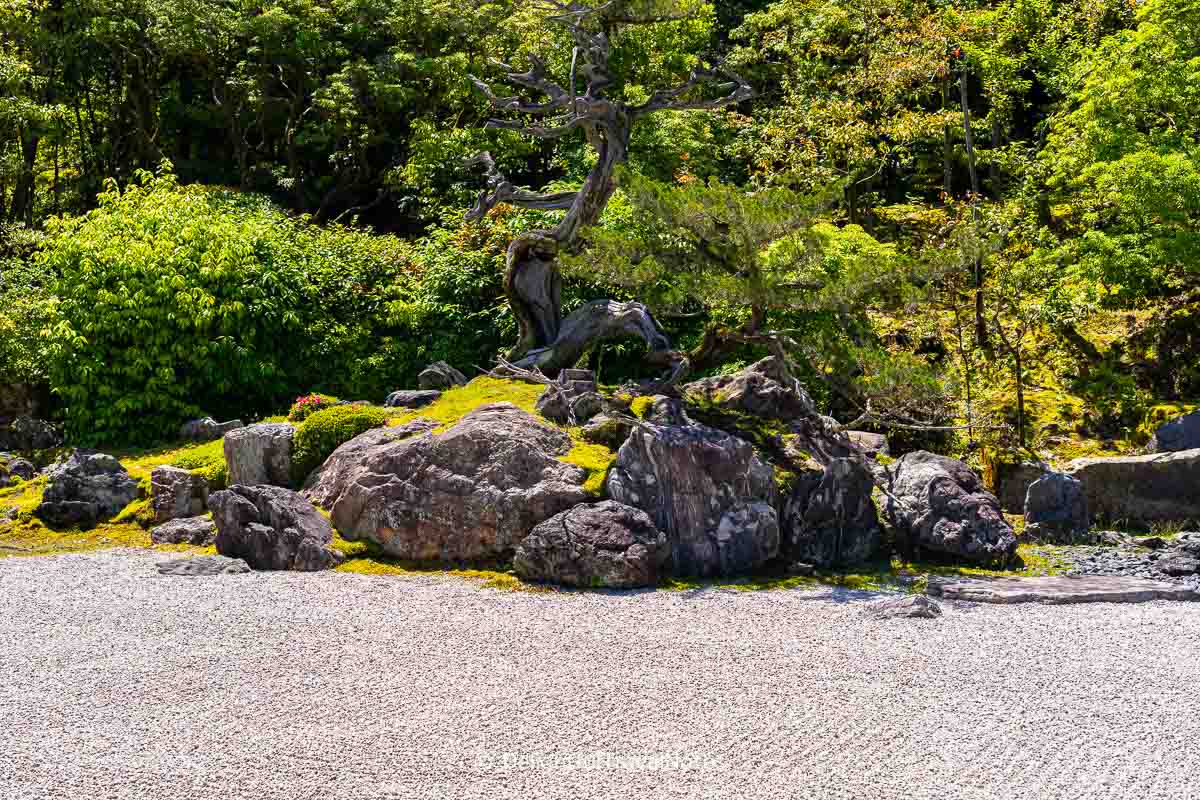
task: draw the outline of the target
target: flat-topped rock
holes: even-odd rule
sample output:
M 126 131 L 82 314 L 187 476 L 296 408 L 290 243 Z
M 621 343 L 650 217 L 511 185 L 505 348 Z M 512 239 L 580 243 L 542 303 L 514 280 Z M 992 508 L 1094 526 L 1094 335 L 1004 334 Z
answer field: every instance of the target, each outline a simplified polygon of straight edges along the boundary
M 1034 602 L 1048 604 L 1072 604 L 1093 602 L 1136 603 L 1158 600 L 1176 600 L 1189 601 L 1200 600 L 1200 593 L 1189 587 L 1166 582 L 1119 576 L 1047 576 L 1036 577 L 952 578 L 948 579 L 930 578 L 927 591 L 930 596 L 951 600 L 1004 604 Z

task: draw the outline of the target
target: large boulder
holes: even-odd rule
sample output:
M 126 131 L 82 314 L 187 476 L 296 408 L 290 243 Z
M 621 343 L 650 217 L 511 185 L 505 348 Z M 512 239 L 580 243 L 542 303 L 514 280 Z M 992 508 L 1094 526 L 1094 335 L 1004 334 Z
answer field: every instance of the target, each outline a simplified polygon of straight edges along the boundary
M 538 523 L 587 499 L 584 470 L 558 460 L 572 448 L 570 436 L 506 402 L 478 407 L 442 434 L 424 433 L 396 440 L 371 432 L 339 448 L 336 467 L 327 466 L 306 491 L 330 510 L 334 523 L 345 538 L 374 541 L 388 554 L 404 559 L 445 562 L 492 562 L 510 559 L 516 546 Z
M 740 412 L 762 417 L 788 421 L 816 414 L 815 406 L 808 394 L 790 373 L 781 358 L 772 356 L 761 360 L 736 373 L 706 378 L 685 385 L 684 390 L 691 400 L 725 410 Z
M 1031 485 L 1047 474 L 1047 468 L 1040 463 L 1025 461 L 1027 462 L 1003 462 L 996 465 L 994 471 L 994 490 L 1002 509 L 1011 514 L 1024 514 L 1026 496 Z
M 227 490 L 216 492 L 209 497 L 213 520 L 217 528 L 215 543 L 218 554 L 234 558 L 241 558 L 255 570 L 282 570 L 315 571 L 332 568 L 342 562 L 342 555 L 332 548 L 333 531 L 329 521 L 306 499 L 297 493 L 281 487 L 268 485 L 233 485 Z
M 781 548 L 789 559 L 827 568 L 852 565 L 868 561 L 878 553 L 881 539 L 881 528 L 873 499 L 874 477 L 861 459 L 835 458 L 822 469 L 813 462 L 799 475 L 789 496 L 784 499 L 781 517 Z
M 158 466 L 151 471 L 151 504 L 156 522 L 162 523 L 175 519 L 198 516 L 206 512 L 209 487 L 206 479 L 185 469 L 171 466 Z
M 669 569 L 671 550 L 666 537 L 644 511 L 612 501 L 603 501 L 593 505 L 578 505 L 541 523 L 517 546 L 513 566 L 519 576 L 527 580 L 581 587 L 634 588 L 654 585 Z
M 227 466 L 229 484 L 290 486 L 291 477 L 291 458 L 294 427 L 285 423 L 261 423 L 229 431 L 224 437 L 223 448 Z
M 210 417 L 205 417 L 188 421 L 181 426 L 180 435 L 183 439 L 199 442 L 206 442 L 221 438 L 231 431 L 244 427 L 244 423 L 240 420 L 232 420 L 224 422 L 219 422 Z
M 1195 449 L 1200 449 L 1200 409 L 1165 423 L 1156 430 L 1149 443 L 1147 450 L 1152 453 L 1173 452 Z
M 1200 520 L 1200 448 L 1182 451 L 1138 456 L 1076 459 L 1064 471 L 1082 483 L 1093 518 L 1110 523 L 1121 523 L 1143 526 L 1162 521 Z
M 421 417 L 399 426 L 388 426 L 371 429 L 342 444 L 315 470 L 309 475 L 301 493 L 319 507 L 329 509 L 348 485 L 358 476 L 363 461 L 381 446 L 392 444 L 419 434 L 429 432 L 440 426 L 437 422 Z
M 48 483 L 41 503 L 34 512 L 37 517 L 53 527 L 71 527 L 88 528 L 116 514 L 138 496 L 138 482 L 131 477 L 116 458 L 107 454 L 75 449 L 66 460 L 53 467 L 48 474 Z
M 204 516 L 173 519 L 151 529 L 150 533 L 151 541 L 156 544 L 188 544 L 205 546 L 212 545 L 215 541 L 217 531 L 215 523 L 209 518 Z
M 660 425 L 645 422 L 637 427 L 620 450 L 606 482 L 611 499 L 646 511 L 671 544 L 674 574 L 704 576 L 725 575 L 752 570 L 778 554 L 779 528 L 773 467 L 761 460 L 747 441 L 704 425 Z
M 961 461 L 923 451 L 915 451 L 902 456 L 889 469 L 887 513 L 892 523 L 905 538 L 909 548 L 977 563 L 1001 563 L 1009 561 L 1015 553 L 1017 542 L 1014 532 L 1003 516 L 996 497 L 986 490 L 977 475 Z
M 1081 482 L 1064 473 L 1048 473 L 1030 484 L 1024 504 L 1024 511 L 1026 524 L 1025 535 L 1032 541 L 1047 543 L 1070 544 L 1081 543 L 1088 539 L 1090 520 L 1087 501 Z
M 63 442 L 60 431 L 49 422 L 26 415 L 20 415 L 8 421 L 0 421 L 0 450 L 26 452 L 50 449 L 60 446 Z
M 398 390 L 389 394 L 385 401 L 385 406 L 391 408 L 407 408 L 412 409 L 421 408 L 434 402 L 441 397 L 442 391 L 429 389 L 431 390 Z
M 418 388 L 423 389 L 429 389 L 444 390 L 467 384 L 467 379 L 462 373 L 444 361 L 437 361 L 428 366 L 418 375 Z

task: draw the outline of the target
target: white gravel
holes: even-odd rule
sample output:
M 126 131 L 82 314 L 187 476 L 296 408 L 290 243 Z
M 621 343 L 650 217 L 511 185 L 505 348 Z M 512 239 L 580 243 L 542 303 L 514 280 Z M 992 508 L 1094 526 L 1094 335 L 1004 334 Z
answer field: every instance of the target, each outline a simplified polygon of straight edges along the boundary
M 948 607 L 941 620 L 877 620 L 865 612 L 863 594 L 798 591 L 540 595 L 494 591 L 458 579 L 279 573 L 192 578 L 159 576 L 153 566 L 163 555 L 129 552 L 0 561 L 0 798 L 214 798 L 640 798 L 1200 798 L 1200 603 L 1054 607 Z

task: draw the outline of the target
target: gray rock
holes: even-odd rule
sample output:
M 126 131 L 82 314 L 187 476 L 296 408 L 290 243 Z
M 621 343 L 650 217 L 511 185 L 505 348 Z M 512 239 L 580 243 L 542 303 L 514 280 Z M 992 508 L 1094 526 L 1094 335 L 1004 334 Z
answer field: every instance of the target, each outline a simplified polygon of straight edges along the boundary
M 636 427 L 620 451 L 606 483 L 611 499 L 646 511 L 670 541 L 674 574 L 704 576 L 732 574 L 751 570 L 777 555 L 779 547 L 779 529 L 773 468 L 761 460 L 748 442 L 704 425 L 660 425 L 644 423 Z
M 210 417 L 206 417 L 188 421 L 181 426 L 180 437 L 184 439 L 199 442 L 206 442 L 221 438 L 231 431 L 244 427 L 244 423 L 240 420 L 232 420 L 224 422 L 218 422 Z
M 627 440 L 634 427 L 634 422 L 626 417 L 601 414 L 592 418 L 583 428 L 582 437 L 585 441 L 606 446 L 615 451 Z
M 444 361 L 438 361 L 427 366 L 418 376 L 418 388 L 423 389 L 431 389 L 444 390 L 467 384 L 465 375 Z
M 1015 554 L 1017 542 L 1014 532 L 1003 516 L 995 496 L 986 491 L 978 477 L 961 461 L 923 451 L 915 451 L 902 456 L 889 469 L 889 496 L 885 507 L 890 520 L 904 538 L 908 547 L 978 563 L 1009 562 Z
M 570 436 L 506 402 L 479 407 L 441 434 L 425 433 L 396 441 L 370 441 L 314 482 L 308 493 L 328 504 L 335 525 L 345 538 L 377 542 L 384 551 L 399 558 L 439 562 L 491 562 L 508 560 L 516 547 L 536 525 L 554 515 L 587 500 L 584 470 L 558 460 L 571 449 Z
M 318 507 L 330 509 L 347 485 L 355 479 L 364 459 L 376 449 L 438 428 L 440 423 L 424 418 L 418 418 L 399 426 L 374 428 L 342 444 L 328 457 L 324 463 L 309 475 L 301 493 Z
M 607 406 L 606 399 L 597 392 L 592 391 L 579 394 L 570 401 L 568 419 L 569 424 L 578 426 L 586 423 L 604 412 Z
M 889 598 L 877 601 L 870 605 L 870 610 L 873 616 L 880 619 L 907 618 L 920 618 L 933 619 L 942 616 L 942 610 L 939 604 L 928 596 L 920 595 L 911 595 L 894 598 Z
M 688 417 L 684 403 L 679 399 L 663 395 L 653 395 L 649 406 L 645 411 L 642 418 L 646 422 L 658 425 L 673 426 L 680 426 L 693 424 L 693 420 Z
M 1183 576 L 1196 574 L 1200 569 L 1200 560 L 1190 555 L 1179 553 L 1172 553 L 1167 557 L 1157 561 L 1156 566 L 1159 571 L 1169 576 Z
M 18 382 L 14 383 L 0 383 L 0 417 L 37 416 L 39 405 L 39 396 L 43 393 L 28 383 Z
M 1093 518 L 1111 523 L 1146 525 L 1159 521 L 1200 520 L 1200 448 L 1184 451 L 1124 457 L 1078 459 L 1070 463 L 1065 471 L 1082 483 Z
M 6 452 L 0 452 L 0 487 L 10 486 L 18 480 L 30 480 L 37 474 L 37 470 L 32 463 L 27 460 Z
M 429 389 L 431 390 L 405 390 L 395 391 L 388 395 L 385 401 L 385 406 L 395 408 L 408 408 L 412 409 L 421 408 L 434 402 L 440 398 L 442 391 Z
M 213 493 L 210 498 L 214 522 L 217 528 L 215 543 L 218 554 L 245 560 L 253 569 L 315 571 L 336 567 L 343 559 L 342 555 L 331 547 L 333 531 L 329 521 L 304 497 L 288 489 L 269 485 L 233 485 L 227 490 Z
M 1029 488 L 1033 483 L 1049 472 L 1042 464 L 1031 462 L 1021 463 L 1000 463 L 995 470 L 995 493 L 1003 511 L 1014 514 L 1023 514 L 1025 510 L 1025 503 Z
M 159 574 L 174 576 L 209 576 L 225 574 L 244 574 L 252 571 L 244 560 L 231 558 L 221 555 L 188 557 L 163 561 L 156 564 Z
M 782 552 L 789 558 L 811 563 L 823 568 L 846 566 L 865 562 L 877 554 L 881 539 L 881 529 L 873 499 L 874 479 L 867 467 L 857 459 L 839 458 L 833 460 L 823 469 L 810 460 L 810 467 L 800 474 L 790 494 L 784 501 L 781 517 Z
M 1200 409 L 1165 423 L 1158 428 L 1148 444 L 1147 451 L 1153 453 L 1173 452 L 1196 449 L 1200 449 Z
M 546 419 L 559 424 L 567 424 L 570 416 L 570 397 L 566 389 L 557 384 L 549 384 L 537 400 L 535 404 L 535 411 Z
M 1039 577 L 949 578 L 930 578 L 927 590 L 929 595 L 950 600 L 1006 604 L 1032 602 L 1051 604 L 1069 604 L 1093 602 L 1147 602 L 1155 600 L 1199 600 L 1200 596 L 1194 589 L 1166 582 L 1114 576 L 1051 576 Z
M 1088 541 L 1090 522 L 1087 500 L 1080 482 L 1071 476 L 1061 473 L 1047 473 L 1029 485 L 1024 507 L 1026 525 L 1025 534 L 1029 541 L 1062 544 L 1073 544 Z
M 20 415 L 7 422 L 0 421 L 0 450 L 9 451 L 27 452 L 50 449 L 60 446 L 63 442 L 61 434 L 57 428 L 49 422 L 26 415 Z
M 669 569 L 671 550 L 666 537 L 643 511 L 612 501 L 603 501 L 593 505 L 579 505 L 540 523 L 517 547 L 512 567 L 519 576 L 527 580 L 580 587 L 634 588 L 654 585 Z
M 207 503 L 209 488 L 207 480 L 201 476 L 192 474 L 189 470 L 171 466 L 160 466 L 153 469 L 151 475 L 151 502 L 155 521 L 161 523 L 176 519 L 201 515 L 208 510 Z
M 227 467 L 229 484 L 289 486 L 291 481 L 291 456 L 294 427 L 285 423 L 261 423 L 233 430 L 225 435 L 223 446 Z
M 845 432 L 849 440 L 860 448 L 867 457 L 876 458 L 880 455 L 890 456 L 889 442 L 885 435 L 876 433 L 850 430 Z
M 138 496 L 138 484 L 112 455 L 76 449 L 65 461 L 54 466 L 48 473 L 49 481 L 40 504 L 34 512 L 37 517 L 53 527 L 71 527 L 88 528 L 116 514 Z
M 762 417 L 788 421 L 816 414 L 815 406 L 807 392 L 790 373 L 781 359 L 772 356 L 761 360 L 734 374 L 710 377 L 687 384 L 683 389 L 689 398 L 704 405 L 710 405 L 728 411 L 736 411 Z
M 185 518 L 176 518 L 152 528 L 150 532 L 151 541 L 155 544 L 188 544 L 204 546 L 212 545 L 215 541 L 217 530 L 215 523 L 209 518 L 204 516 L 196 516 Z

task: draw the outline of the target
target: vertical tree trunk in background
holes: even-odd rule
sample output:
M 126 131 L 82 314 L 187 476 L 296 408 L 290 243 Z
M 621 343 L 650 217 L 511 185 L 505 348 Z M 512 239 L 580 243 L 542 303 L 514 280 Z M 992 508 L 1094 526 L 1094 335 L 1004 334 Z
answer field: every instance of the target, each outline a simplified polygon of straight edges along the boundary
M 991 122 L 991 144 L 992 156 L 989 166 L 989 180 L 992 197 L 999 198 L 1001 194 L 999 165 L 996 156 L 1002 145 L 1003 134 L 1001 120 L 993 110 Z
M 980 196 L 980 190 L 973 143 L 967 83 L 967 72 L 964 66 L 960 66 L 959 79 L 960 95 L 964 126 L 964 133 L 972 195 L 971 202 L 972 216 L 978 235 L 980 218 L 978 207 Z M 975 316 L 976 342 L 979 348 L 987 352 L 990 348 L 985 315 L 984 292 L 984 268 L 982 254 L 977 252 L 974 263 Z
M 948 121 L 944 126 L 943 137 L 943 191 L 947 198 L 952 194 L 953 183 L 952 142 L 952 127 Z M 949 109 L 951 101 L 951 81 L 950 74 L 948 71 L 943 83 L 943 109 Z
M 41 136 L 22 127 L 20 134 L 21 153 L 22 157 L 21 168 L 14 189 L 9 219 L 16 221 L 24 221 L 27 226 L 33 226 L 34 175 L 37 153 Z

